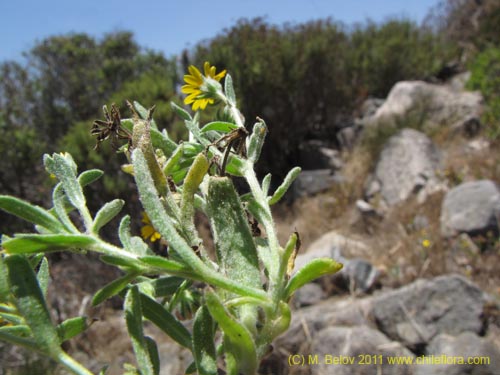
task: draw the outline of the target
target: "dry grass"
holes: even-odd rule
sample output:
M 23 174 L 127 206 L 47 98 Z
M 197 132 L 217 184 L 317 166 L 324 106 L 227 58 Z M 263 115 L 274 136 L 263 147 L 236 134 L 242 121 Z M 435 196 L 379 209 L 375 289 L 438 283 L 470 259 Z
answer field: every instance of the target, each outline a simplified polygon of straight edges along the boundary
M 275 209 L 277 217 L 277 226 L 281 241 L 285 242 L 291 232 L 298 229 L 303 241 L 303 252 L 315 240 L 326 232 L 333 230 L 343 235 L 364 241 L 372 251 L 366 258 L 383 271 L 382 285 L 394 287 L 405 284 L 421 277 L 430 277 L 453 272 L 462 274 L 476 283 L 484 290 L 500 300 L 500 249 L 499 240 L 495 238 L 485 239 L 475 238 L 471 241 L 467 239 L 446 240 L 440 236 L 440 212 L 444 191 L 431 195 L 421 204 L 415 199 L 411 199 L 393 208 L 381 219 L 363 220 L 356 210 L 354 204 L 356 200 L 362 198 L 364 182 L 376 163 L 377 155 L 372 155 L 368 147 L 357 147 L 345 159 L 345 167 L 342 173 L 347 182 L 337 186 L 330 191 L 311 197 L 301 199 L 288 206 L 281 206 Z M 467 146 L 472 141 L 459 134 L 452 134 L 446 127 L 432 134 L 433 140 L 444 153 L 444 177 L 450 188 L 464 181 L 483 179 L 490 179 L 500 184 L 500 142 L 490 143 L 488 147 L 478 150 Z M 426 221 L 425 225 L 415 225 L 420 220 Z

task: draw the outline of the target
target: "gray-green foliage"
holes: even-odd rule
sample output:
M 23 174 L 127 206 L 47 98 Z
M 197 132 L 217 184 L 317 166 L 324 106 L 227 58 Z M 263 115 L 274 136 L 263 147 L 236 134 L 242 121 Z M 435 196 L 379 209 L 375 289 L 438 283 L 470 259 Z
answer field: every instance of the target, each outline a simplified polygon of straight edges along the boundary
M 280 199 L 298 174 L 299 169 L 292 170 L 274 194 L 269 194 L 270 174 L 261 184 L 253 170 L 268 130 L 259 118 L 247 140 L 243 138 L 249 153 L 232 151 L 230 140 L 247 133 L 236 105 L 235 95 L 230 80 L 226 84 L 227 97 L 219 84 L 212 79 L 227 117 L 203 126 L 195 116 L 175 105 L 172 109 L 183 119 L 190 134 L 190 140 L 177 144 L 153 122 L 152 113 L 135 102 L 134 118 L 121 120 L 121 125 L 132 132 L 132 145 L 125 148 L 142 205 L 156 231 L 168 242 L 168 256 L 157 256 L 143 239 L 131 234 L 129 216 L 123 216 L 118 230 L 119 246 L 106 242 L 98 233 L 122 209 L 124 202 L 118 199 L 110 200 L 93 214 L 88 208 L 84 188 L 102 176 L 99 170 L 80 171 L 69 153 L 44 155 L 44 168 L 58 180 L 53 192 L 53 207 L 46 209 L 9 196 L 0 196 L 0 209 L 34 224 L 35 232 L 2 237 L 3 252 L 0 259 L 0 339 L 38 352 L 53 359 L 75 374 L 91 374 L 62 350 L 61 343 L 86 329 L 86 318 L 77 317 L 57 325 L 51 320 L 46 300 L 48 265 L 43 253 L 55 251 L 71 251 L 83 255 L 89 251 L 100 254 L 103 262 L 117 266 L 124 274 L 95 293 L 92 303 L 96 305 L 113 296 L 124 295 L 124 314 L 139 368 L 127 365 L 126 374 L 158 374 L 160 369 L 158 349 L 154 341 L 145 335 L 142 321 L 149 320 L 182 346 L 192 351 L 194 363 L 188 368 L 201 374 L 216 375 L 222 357 L 226 373 L 252 375 L 257 373 L 260 361 L 267 352 L 271 342 L 289 327 L 291 316 L 288 300 L 298 288 L 317 277 L 338 271 L 342 266 L 329 258 L 314 260 L 292 275 L 294 261 L 300 242 L 297 233 L 293 233 L 284 248 L 278 242 L 270 207 Z M 211 256 L 194 224 L 196 210 L 208 217 L 215 242 L 215 255 Z M 232 183 L 231 175 L 242 176 L 247 182 L 251 192 L 240 196 Z M 179 319 L 194 316 L 193 330 L 189 331 Z M 257 222 L 267 235 L 263 238 L 255 228 Z M 81 218 L 74 222 L 75 213 Z

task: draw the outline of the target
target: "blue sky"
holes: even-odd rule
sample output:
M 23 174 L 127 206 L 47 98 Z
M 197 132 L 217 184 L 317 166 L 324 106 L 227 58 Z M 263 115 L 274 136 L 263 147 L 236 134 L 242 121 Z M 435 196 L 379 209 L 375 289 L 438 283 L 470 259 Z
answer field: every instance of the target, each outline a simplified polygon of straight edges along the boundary
M 335 20 L 350 24 L 370 19 L 378 22 L 392 16 L 406 16 L 420 23 L 431 7 L 437 4 L 439 0 L 214 0 L 210 1 L 192 0 L 175 1 L 171 0 L 145 0 L 141 1 L 117 0 L 88 0 L 84 1 L 60 0 L 0 0 L 0 61 L 20 58 L 23 51 L 29 50 L 36 41 L 51 35 L 72 32 L 86 32 L 98 38 L 105 33 L 120 30 L 132 30 L 139 44 L 163 52 L 168 56 L 180 53 L 182 49 L 192 47 L 199 41 L 215 36 L 225 28 L 231 27 L 238 19 L 265 16 L 268 22 L 280 25 L 286 22 L 299 23 L 314 19 L 331 17 Z

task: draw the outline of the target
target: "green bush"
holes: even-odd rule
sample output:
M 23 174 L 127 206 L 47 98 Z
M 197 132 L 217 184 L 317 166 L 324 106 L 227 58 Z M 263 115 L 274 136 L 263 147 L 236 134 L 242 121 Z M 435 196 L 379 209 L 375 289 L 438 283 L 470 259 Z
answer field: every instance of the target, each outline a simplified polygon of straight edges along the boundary
M 468 89 L 480 90 L 485 97 L 487 108 L 483 116 L 483 120 L 487 127 L 487 134 L 493 139 L 498 139 L 500 136 L 500 48 L 495 47 L 491 47 L 478 54 L 474 60 L 470 63 L 471 77 L 468 82 Z
M 450 50 L 445 47 L 438 36 L 408 20 L 391 20 L 381 24 L 370 22 L 350 28 L 330 20 L 317 21 L 304 24 L 279 27 L 268 24 L 261 19 L 244 20 L 207 43 L 200 44 L 195 49 L 193 59 L 198 64 L 205 59 L 235 72 L 235 77 L 245 77 L 245 81 L 236 79 L 235 85 L 241 94 L 242 110 L 247 118 L 252 119 L 259 113 L 263 114 L 273 130 L 269 137 L 268 148 L 263 151 L 262 167 L 280 175 L 296 163 L 299 146 L 304 140 L 316 138 L 326 139 L 335 144 L 338 127 L 367 96 L 385 97 L 391 88 L 397 81 L 405 79 L 420 79 L 431 76 L 449 57 Z

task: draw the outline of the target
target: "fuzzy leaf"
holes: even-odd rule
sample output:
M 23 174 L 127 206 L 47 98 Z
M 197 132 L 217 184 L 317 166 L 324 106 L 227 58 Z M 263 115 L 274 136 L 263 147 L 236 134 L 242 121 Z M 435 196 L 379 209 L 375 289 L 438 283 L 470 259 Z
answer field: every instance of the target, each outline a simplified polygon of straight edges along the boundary
M 49 271 L 49 267 L 48 262 L 46 257 L 43 257 L 40 266 L 39 270 L 37 274 L 37 279 L 41 290 L 45 299 L 47 296 L 48 287 L 50 276 Z
M 143 312 L 142 310 L 140 294 L 137 286 L 133 286 L 127 293 L 124 304 L 125 316 L 128 330 L 132 343 L 138 366 L 142 375 L 155 375 L 153 364 L 149 355 L 149 352 L 146 340 L 144 336 L 142 320 Z
M 19 313 L 23 316 L 26 323 L 30 328 L 33 334 L 35 342 L 40 350 L 54 357 L 58 356 L 61 352 L 59 336 L 56 329 L 52 324 L 43 294 L 40 288 L 35 274 L 28 261 L 24 256 L 18 255 L 14 255 L 6 258 L 5 263 L 8 269 L 8 275 L 11 291 L 15 298 L 15 304 Z
M 256 350 L 253 339 L 249 331 L 232 316 L 226 309 L 213 290 L 206 293 L 206 305 L 212 317 L 218 324 L 224 334 L 224 345 L 228 367 L 228 373 L 233 373 L 253 374 L 257 372 L 258 364 Z M 233 372 L 229 369 L 230 364 L 235 367 Z
M 171 295 L 175 293 L 184 280 L 183 278 L 172 276 L 168 276 L 166 277 L 161 277 L 151 281 L 151 285 L 154 291 L 154 297 L 162 297 Z
M 52 196 L 53 204 L 55 213 L 59 219 L 63 224 L 68 232 L 79 233 L 79 231 L 68 216 L 68 212 L 71 212 L 74 208 L 69 201 L 64 191 L 61 183 L 59 183 L 54 187 Z
M 186 121 L 191 121 L 192 119 L 191 115 L 185 110 L 172 101 L 171 104 L 170 102 L 172 108 L 180 118 Z
M 202 133 L 205 133 L 209 131 L 216 131 L 224 133 L 228 133 L 238 127 L 236 124 L 228 122 L 220 121 L 215 121 L 209 123 L 204 126 L 201 130 Z
M 301 168 L 300 167 L 296 167 L 289 171 L 282 184 L 277 188 L 275 192 L 271 198 L 269 198 L 269 205 L 272 205 L 278 202 L 283 196 L 300 173 L 301 172 Z
M 207 204 L 213 232 L 216 251 L 221 270 L 226 276 L 239 284 L 259 288 L 261 286 L 257 252 L 246 216 L 241 203 L 232 183 L 231 179 L 224 177 L 210 177 L 209 181 L 208 190 Z
M 85 331 L 88 327 L 87 317 L 75 317 L 66 320 L 57 326 L 57 331 L 61 342 L 67 341 Z
M 85 235 L 55 234 L 42 235 L 34 234 L 20 234 L 15 237 L 5 240 L 2 243 L 3 248 L 10 254 L 26 254 L 50 251 L 55 251 L 67 249 L 73 249 L 86 248 L 92 245 L 97 241 L 93 238 Z
M 290 280 L 287 286 L 285 291 L 286 299 L 292 295 L 296 290 L 300 288 L 304 285 L 322 276 L 335 273 L 342 269 L 343 265 L 329 258 L 318 258 L 311 261 L 301 268 Z
M 95 217 L 93 224 L 92 230 L 94 233 L 98 233 L 100 229 L 116 216 L 120 212 L 123 207 L 125 202 L 120 199 L 116 199 L 112 201 L 107 203 L 99 209 Z
M 216 349 L 214 343 L 215 328 L 213 320 L 206 306 L 201 306 L 195 315 L 193 327 L 193 355 L 195 359 L 197 370 L 199 375 L 217 375 L 217 360 Z
M 142 106 L 139 102 L 135 101 L 133 101 L 133 105 L 136 110 L 139 114 L 141 118 L 145 120 L 147 119 L 149 114 L 149 110 Z M 155 119 L 151 119 L 151 128 L 156 130 L 158 129 L 155 121 L 153 120 Z
M 253 163 L 257 161 L 260 155 L 261 151 L 267 132 L 267 128 L 265 123 L 261 120 L 254 124 L 253 130 L 251 135 L 249 139 L 247 156 L 249 160 Z
M 102 177 L 104 173 L 103 171 L 96 169 L 93 169 L 82 172 L 78 177 L 78 180 L 79 184 L 83 187 L 88 185 Z
M 65 154 L 63 155 L 55 153 L 52 158 L 47 155 L 44 155 L 44 162 L 46 169 L 57 177 L 62 184 L 64 190 L 69 200 L 73 206 L 80 209 L 85 207 L 86 203 L 82 188 L 76 177 L 76 167 L 73 160 L 69 154 Z
M 144 317 L 149 320 L 168 335 L 179 344 L 191 350 L 191 335 L 187 329 L 167 310 L 161 305 L 152 299 L 142 294 L 140 296 Z
M 140 274 L 137 272 L 132 272 L 114 280 L 106 285 L 95 293 L 92 302 L 92 306 L 97 306 L 102 302 L 116 295 L 122 291 L 132 280 L 136 278 Z
M 44 209 L 17 198 L 9 196 L 0 195 L 0 209 L 1 209 L 24 220 L 46 228 L 52 232 L 59 232 L 64 231 L 63 225 L 52 215 Z
M 224 89 L 226 96 L 233 105 L 236 105 L 236 97 L 233 85 L 233 81 L 231 76 L 227 73 L 225 79 Z

